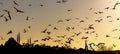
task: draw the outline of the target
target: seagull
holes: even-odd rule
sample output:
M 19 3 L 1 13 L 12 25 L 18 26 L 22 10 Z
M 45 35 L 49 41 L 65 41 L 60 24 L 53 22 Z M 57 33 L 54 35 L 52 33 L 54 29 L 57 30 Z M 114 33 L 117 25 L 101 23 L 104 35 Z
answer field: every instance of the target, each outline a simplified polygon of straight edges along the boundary
M 31 27 L 32 26 L 28 26 L 29 30 Z
M 120 20 L 118 17 L 117 20 Z
M 51 33 L 52 32 L 48 32 L 47 30 L 47 34 L 50 35 Z
M 94 29 L 94 27 L 92 27 L 93 25 L 92 23 L 90 26 L 89 24 L 89 29 Z
M 120 3 L 117 2 L 112 9 L 115 10 L 117 5 L 120 4 Z
M 11 30 L 6 34 L 8 35 L 12 33 L 12 30 Z
M 108 16 L 105 18 L 109 18 L 113 16 Z
M 65 19 L 66 21 L 70 21 L 72 19 Z
M 81 20 L 80 23 L 85 21 L 83 20 Z
M 63 3 L 66 3 L 68 1 L 66 0 L 62 0 Z
M 69 12 L 73 10 L 71 9 L 70 9 L 66 11 L 68 11 Z
M 13 0 L 13 3 L 18 6 L 20 5 L 15 1 Z
M 60 22 L 63 22 L 63 20 L 58 20 L 58 24 Z
M 21 10 L 20 10 L 15 7 L 12 7 L 16 10 L 17 14 L 18 12 L 23 13 L 25 12 Z
M 80 39 L 88 39 L 88 37 L 84 37 L 84 36 Z
M 56 3 L 61 3 L 61 1 L 57 1 Z
M 104 8 L 107 9 L 109 9 L 109 7 Z
M 108 35 L 106 35 L 106 37 L 111 37 Z
M 95 20 L 95 22 L 100 22 L 104 19 L 98 19 L 100 20 Z
M 27 5 L 30 6 L 32 6 L 32 4 Z
M 78 36 L 83 32 L 78 32 L 80 33 L 73 33 L 77 36 Z
M 91 10 L 92 10 L 92 8 L 88 9 Z
M 47 29 L 47 27 L 45 30 L 40 33 L 46 33 Z
M 26 18 L 27 22 L 29 19 L 28 15 Z
M 7 17 L 4 16 L 5 22 L 9 21 L 8 20 Z
M 11 21 L 11 18 L 10 11 L 6 10 L 2 10 L 6 12 L 7 12 L 9 18 Z
M 52 28 L 55 30 L 58 30 L 58 28 L 56 27 Z
M 1 15 L 0 16 L 1 17 L 3 17 L 5 15 L 3 14 Z
M 41 4 L 39 5 L 42 7 L 45 5 Z

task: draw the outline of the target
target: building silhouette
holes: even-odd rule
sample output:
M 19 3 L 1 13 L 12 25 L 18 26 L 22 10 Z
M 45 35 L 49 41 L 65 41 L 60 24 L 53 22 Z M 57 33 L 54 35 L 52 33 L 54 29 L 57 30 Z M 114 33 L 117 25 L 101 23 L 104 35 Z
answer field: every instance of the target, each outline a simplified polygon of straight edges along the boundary
M 20 45 L 20 33 L 18 33 L 17 36 L 17 41 Z
M 27 38 L 27 43 L 30 44 L 31 44 L 31 36 L 28 40 Z
M 88 49 L 87 40 L 85 40 L 85 49 L 87 52 Z

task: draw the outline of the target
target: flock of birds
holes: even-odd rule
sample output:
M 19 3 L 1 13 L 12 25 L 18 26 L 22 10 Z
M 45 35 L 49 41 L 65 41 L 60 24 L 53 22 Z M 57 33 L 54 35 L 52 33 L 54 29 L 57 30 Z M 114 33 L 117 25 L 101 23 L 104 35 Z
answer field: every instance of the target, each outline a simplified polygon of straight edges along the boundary
M 67 34 L 64 34 L 60 36 L 55 36 L 59 39 L 56 39 L 50 36 L 51 34 L 55 34 L 50 31 L 48 30 L 50 29 L 46 28 L 40 32 L 46 34 L 49 36 L 45 36 L 47 37 L 41 39 L 41 41 L 46 41 L 53 40 L 53 41 L 64 45 L 65 46 L 70 47 L 70 46 L 74 40 L 74 37 L 78 37 L 81 36 L 82 33 L 89 34 L 95 34 L 96 36 L 97 37 L 98 37 L 98 33 L 96 33 L 95 29 L 94 24 L 89 24 L 88 27 L 84 28 L 80 28 L 86 32 L 83 32 L 81 31 L 77 33 L 75 32 L 72 33 L 74 34 L 68 37 Z M 7 17 L 6 14 L 4 14 L 0 15 L 0 19 L 5 19 L 5 22 L 11 21 L 13 19 L 11 15 L 11 12 L 9 10 L 5 9 L 3 10 L 1 10 L 7 13 Z M 16 6 L 13 6 L 13 7 L 17 14 L 18 13 L 25 13 L 24 10 L 20 10 L 20 9 L 16 7 L 19 6 L 19 3 L 14 0 L 13 0 L 13 4 Z M 58 23 L 59 26 L 59 23 L 68 22 L 69 22 L 73 20 L 74 19 L 63 19 L 59 20 L 55 23 Z M 77 28 L 73 26 L 74 27 L 71 27 L 67 26 L 66 28 L 65 26 L 65 31 L 71 32 L 69 31 L 73 30 L 77 29 Z M 49 24 L 48 27 L 53 27 L 53 30 L 59 31 L 59 27 L 54 26 L 51 24 Z M 79 23 L 83 23 L 86 21 L 84 20 L 79 18 L 75 18 L 76 21 L 77 19 Z M 56 3 L 65 3 L 69 1 L 67 0 L 58 0 L 60 1 L 56 1 Z M 101 18 L 99 19 L 94 20 L 95 22 L 100 23 L 105 19 Z M 23 33 L 27 33 L 29 30 L 30 28 L 31 30 L 31 26 L 28 26 L 28 29 L 23 29 Z M 96 14 L 100 15 L 98 14 L 104 14 L 104 12 L 102 11 L 98 11 L 94 12 L 95 16 Z M 112 9 L 111 7 L 111 9 L 115 10 L 118 4 L 119 6 L 120 2 L 116 2 L 116 3 Z M 86 40 L 90 38 L 87 36 L 82 36 L 81 39 Z M 32 19 L 33 19 L 35 18 L 31 18 L 28 16 L 27 15 L 25 20 L 28 21 Z M 14 32 L 11 30 L 10 29 L 7 33 L 7 35 L 11 34 Z M 119 31 L 120 31 L 119 29 L 113 29 L 112 32 Z M 112 18 L 112 16 L 106 16 L 107 19 Z M 109 10 L 110 8 L 110 7 L 106 7 L 105 10 Z M 89 44 L 92 49 L 91 45 L 96 45 L 93 43 L 91 43 Z M 112 37 L 110 35 L 106 34 L 106 37 Z M 45 4 L 40 4 L 41 7 L 45 6 L 43 5 Z M 28 4 L 29 7 L 33 5 L 32 4 Z M 91 9 L 87 9 L 90 11 L 94 8 L 89 8 Z M 68 12 L 73 10 L 71 9 L 67 10 Z M 89 20 L 88 16 L 87 18 L 86 16 L 85 19 Z M 119 18 L 115 19 L 118 21 L 119 21 Z M 33 41 L 36 42 L 38 42 L 38 40 Z M 3 37 L 0 38 L 3 40 Z M 63 39 L 66 39 L 64 42 Z M 110 21 L 108 22 L 112 22 L 114 21 Z M 101 43 L 99 44 L 103 44 L 105 43 Z M 120 37 L 119 38 L 120 40 Z

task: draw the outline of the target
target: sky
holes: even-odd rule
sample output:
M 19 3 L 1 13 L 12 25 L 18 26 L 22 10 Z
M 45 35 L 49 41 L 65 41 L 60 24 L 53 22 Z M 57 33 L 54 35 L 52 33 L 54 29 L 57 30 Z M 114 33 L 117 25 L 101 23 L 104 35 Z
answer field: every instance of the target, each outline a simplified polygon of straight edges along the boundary
M 120 19 L 119 21 L 120 15 L 120 0 L 64 0 L 67 2 L 62 2 L 62 0 L 0 0 L 0 16 L 3 15 L 3 17 L 0 17 L 0 34 L 1 40 L 0 38 L 0 43 L 3 44 L 11 37 L 13 37 L 16 39 L 18 33 L 20 33 L 21 40 L 21 44 L 27 42 L 27 39 L 31 38 L 33 43 L 36 39 L 37 40 L 39 41 L 34 43 L 37 44 L 44 44 L 52 46 L 57 46 L 55 45 L 63 46 L 66 44 L 72 47 L 73 48 L 84 48 L 84 43 L 86 39 L 87 41 L 88 44 L 93 43 L 97 44 L 100 43 L 107 43 L 105 44 L 108 48 L 110 46 L 117 45 L 112 49 L 115 50 L 120 50 L 120 28 Z M 11 20 L 9 19 L 8 14 L 6 11 L 3 10 L 7 10 L 9 11 L 11 16 Z M 18 12 L 17 12 L 15 8 L 20 9 L 18 10 L 24 11 L 24 13 Z M 67 39 L 72 39 L 71 44 L 65 43 L 69 40 Z M 49 37 L 52 39 L 44 41 L 41 40 Z M 58 36 L 64 36 L 65 34 L 65 37 L 63 38 L 58 38 Z M 11 33 L 7 35 L 7 34 L 11 29 L 12 31 L 12 33 Z M 44 33 L 41 32 L 46 29 L 48 30 Z M 62 40 L 59 42 L 54 42 L 57 40 Z M 8 20 L 6 23 L 5 18 L 5 16 Z M 24 34 L 24 29 L 28 31 L 25 33 Z M 12 1 L 14 1 L 19 5 L 17 5 Z M 89 29 L 89 27 L 95 28 L 93 29 Z M 84 37 L 88 37 L 87 39 L 82 38 Z M 78 36 L 75 34 L 80 33 Z M 54 29 L 55 26 L 58 29 Z M 118 3 L 118 5 L 114 5 L 117 3 Z M 46 34 L 49 32 L 50 32 L 50 34 Z M 25 19 L 28 17 L 28 20 Z M 31 26 L 31 28 L 28 27 Z M 59 2 L 61 3 L 56 3 Z M 52 26 L 49 26 L 50 25 Z M 73 28 L 75 29 L 72 29 Z

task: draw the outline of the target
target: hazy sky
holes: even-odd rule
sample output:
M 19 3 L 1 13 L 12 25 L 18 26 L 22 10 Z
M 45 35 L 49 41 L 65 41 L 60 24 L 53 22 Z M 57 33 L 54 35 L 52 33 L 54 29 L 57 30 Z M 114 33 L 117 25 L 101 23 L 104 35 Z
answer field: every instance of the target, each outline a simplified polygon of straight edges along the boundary
M 2 17 L 0 17 L 0 37 L 4 39 L 0 39 L 0 43 L 4 43 L 9 37 L 13 37 L 16 39 L 17 34 L 20 32 L 21 36 L 21 43 L 26 42 L 27 42 L 27 39 L 31 37 L 32 38 L 32 42 L 35 40 L 39 40 L 36 44 L 44 43 L 48 45 L 54 46 L 55 45 L 62 45 L 60 43 L 65 43 L 69 37 L 73 39 L 75 41 L 71 41 L 71 42 L 70 46 L 73 47 L 78 47 L 76 48 L 84 47 L 84 39 L 80 39 L 83 37 L 88 37 L 88 45 L 89 43 L 93 43 L 97 44 L 101 42 L 104 43 L 106 43 L 106 46 L 113 46 L 113 44 L 117 46 L 113 48 L 116 50 L 120 50 L 120 29 L 120 19 L 119 21 L 120 15 L 120 4 L 116 5 L 115 9 L 113 9 L 115 4 L 118 3 L 120 3 L 120 0 L 67 0 L 67 2 L 63 2 L 60 0 L 0 0 L 0 15 L 5 15 Z M 7 19 L 9 20 L 6 23 L 4 17 L 5 17 L 9 18 L 7 12 L 6 12 L 2 10 L 6 10 L 10 11 L 10 13 L 12 20 Z M 45 41 L 41 41 L 41 39 L 45 38 L 48 36 L 52 38 L 53 39 Z M 51 34 L 49 35 L 45 33 L 45 34 L 40 32 L 43 31 L 47 28 L 48 33 L 49 32 L 51 32 Z M 15 7 L 20 10 L 24 11 L 24 13 L 17 13 L 14 7 Z M 91 26 L 95 28 L 94 29 L 84 30 L 84 29 L 89 27 L 89 25 L 93 25 Z M 70 28 L 70 32 L 66 30 L 67 27 L 72 27 L 76 28 L 72 30 L 71 28 Z M 64 38 L 57 38 L 57 36 L 63 36 L 66 35 L 66 37 Z M 53 42 L 56 40 L 63 40 L 59 43 Z M 11 29 L 13 33 L 12 33 L 8 35 L 7 34 Z M 81 32 L 81 34 L 77 36 L 73 33 L 78 33 Z M 17 5 L 16 5 L 12 2 L 14 1 L 19 4 Z M 24 33 L 24 29 L 28 30 L 28 32 Z M 27 22 L 26 18 L 28 15 L 29 20 Z M 54 30 L 53 28 L 55 27 L 59 29 L 58 30 Z M 66 21 L 65 19 L 71 19 L 70 21 Z M 59 22 L 57 21 L 61 20 L 64 22 Z M 31 27 L 29 30 L 28 26 L 32 26 Z M 57 1 L 59 1 L 62 3 L 57 3 Z M 96 21 L 98 20 L 102 20 L 100 22 Z M 79 22 L 83 20 L 85 22 Z M 50 24 L 53 26 L 48 26 Z M 95 31 L 95 33 L 91 33 L 94 31 Z M 111 37 L 106 37 L 107 35 Z M 76 37 L 71 37 L 71 36 L 75 36 Z M 88 33 L 88 34 L 85 33 L 89 32 Z M 102 12 L 101 14 L 99 13 Z M 41 6 L 42 5 L 44 6 Z

